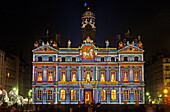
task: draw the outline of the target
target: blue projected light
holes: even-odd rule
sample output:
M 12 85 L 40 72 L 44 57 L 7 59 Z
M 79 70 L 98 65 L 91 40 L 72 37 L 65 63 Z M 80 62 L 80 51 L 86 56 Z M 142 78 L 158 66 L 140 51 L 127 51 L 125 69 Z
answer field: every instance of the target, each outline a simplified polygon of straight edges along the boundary
M 88 3 L 84 3 L 84 6 L 88 6 Z

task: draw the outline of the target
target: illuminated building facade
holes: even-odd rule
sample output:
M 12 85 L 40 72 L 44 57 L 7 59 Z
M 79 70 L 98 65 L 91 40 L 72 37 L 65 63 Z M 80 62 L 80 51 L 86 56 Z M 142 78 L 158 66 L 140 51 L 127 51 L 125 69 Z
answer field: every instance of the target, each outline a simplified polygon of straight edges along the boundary
M 95 103 L 100 102 L 103 104 L 121 104 L 125 103 L 129 104 L 133 104 L 136 102 L 143 105 L 144 101 L 144 60 L 143 55 L 144 51 L 139 35 L 138 39 L 130 40 L 132 39 L 129 34 L 129 32 L 121 39 L 119 35 L 119 42 L 118 48 L 113 48 L 109 47 L 109 40 L 105 41 L 107 47 L 103 48 L 96 47 L 95 42 L 95 16 L 92 12 L 88 10 L 83 14 L 82 21 L 82 42 L 80 47 L 76 48 L 71 48 L 71 42 L 72 41 L 68 40 L 67 48 L 60 48 L 57 42 L 49 38 L 41 39 L 34 44 L 33 55 L 33 70 L 32 89 L 33 91 L 32 96 L 34 104 L 46 104 L 52 101 L 56 104 L 73 104 L 93 102 Z

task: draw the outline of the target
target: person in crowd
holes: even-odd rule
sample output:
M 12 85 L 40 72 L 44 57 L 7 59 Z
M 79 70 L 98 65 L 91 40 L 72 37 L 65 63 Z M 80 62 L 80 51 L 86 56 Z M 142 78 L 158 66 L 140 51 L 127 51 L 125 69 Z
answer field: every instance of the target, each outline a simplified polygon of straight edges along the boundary
M 99 112 L 104 112 L 101 106 L 101 103 L 99 101 L 97 104 L 96 110 L 94 111 Z

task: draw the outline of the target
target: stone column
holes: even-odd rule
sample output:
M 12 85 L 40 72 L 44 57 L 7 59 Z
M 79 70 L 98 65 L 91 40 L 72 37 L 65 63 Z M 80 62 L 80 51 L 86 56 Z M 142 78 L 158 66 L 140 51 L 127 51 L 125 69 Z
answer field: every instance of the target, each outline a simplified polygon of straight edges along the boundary
M 79 81 L 81 81 L 81 66 L 79 66 Z
M 43 93 L 43 98 L 42 96 L 43 102 L 44 105 L 46 102 L 47 95 L 46 90 L 46 88 L 44 88 Z
M 84 88 L 82 88 L 82 103 L 84 103 Z
M 33 96 L 36 94 L 35 89 L 35 87 L 32 87 L 32 102 L 34 105 L 35 102 L 35 98 L 37 98 Z
M 56 81 L 58 81 L 58 66 L 55 66 L 56 70 L 55 73 Z
M 93 88 L 93 102 L 95 102 L 95 88 Z
M 56 105 L 58 101 L 57 98 L 57 86 L 55 86 L 55 103 Z
M 66 90 L 66 103 L 69 104 L 70 102 L 70 89 L 68 90 Z
M 35 81 L 34 76 L 35 78 L 36 73 L 35 75 L 35 65 L 33 65 L 33 69 L 32 76 L 32 81 Z
M 107 90 L 107 96 L 106 94 L 107 99 L 107 103 L 110 103 L 111 95 L 110 94 L 110 90 Z
M 68 66 L 67 69 L 67 81 L 70 81 L 70 77 L 71 79 L 70 74 L 70 66 Z
M 109 81 L 109 67 L 107 67 L 106 74 L 106 81 Z
M 119 103 L 120 105 L 123 99 L 121 99 L 121 86 L 119 86 Z

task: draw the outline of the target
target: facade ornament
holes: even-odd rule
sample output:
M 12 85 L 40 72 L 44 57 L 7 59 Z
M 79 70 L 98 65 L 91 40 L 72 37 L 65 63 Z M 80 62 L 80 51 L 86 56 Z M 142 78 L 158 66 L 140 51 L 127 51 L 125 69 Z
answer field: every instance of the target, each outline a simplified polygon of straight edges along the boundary
M 66 47 L 70 48 L 71 46 L 71 42 L 72 41 L 68 40 L 68 45 L 67 43 L 68 46 Z
M 106 49 L 107 48 L 109 47 L 109 43 L 111 43 L 107 40 L 105 41 L 106 45 Z

